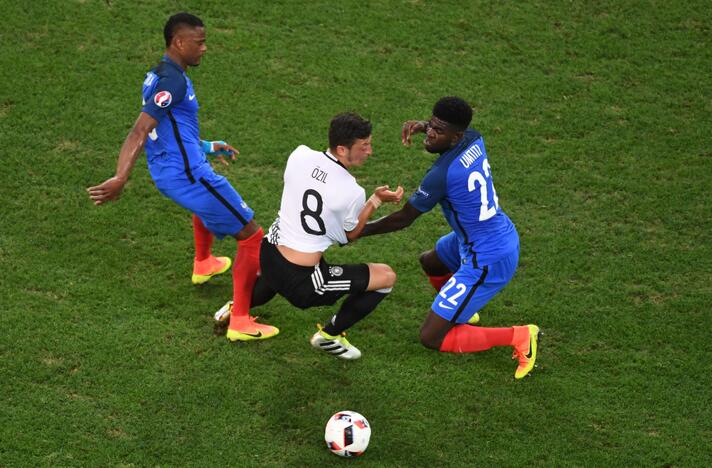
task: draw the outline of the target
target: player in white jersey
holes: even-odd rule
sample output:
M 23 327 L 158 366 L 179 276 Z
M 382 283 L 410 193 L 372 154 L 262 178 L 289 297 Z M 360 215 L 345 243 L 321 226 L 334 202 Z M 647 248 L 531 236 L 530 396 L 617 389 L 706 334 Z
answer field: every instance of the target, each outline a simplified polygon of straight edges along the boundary
M 330 151 L 315 151 L 302 144 L 293 151 L 288 160 L 284 175 L 284 187 L 279 214 L 268 234 L 275 244 L 284 245 L 292 249 L 303 252 L 323 252 L 334 243 L 345 244 L 349 241 L 345 233 L 353 230 L 358 224 L 358 217 L 365 203 L 365 192 L 348 170 Z M 329 200 L 325 205 L 324 200 Z
M 356 114 L 346 113 L 332 118 L 329 131 L 329 151 L 315 151 L 303 145 L 294 150 L 288 160 L 284 175 L 284 187 L 279 214 L 263 241 L 260 258 L 261 274 L 253 290 L 252 306 L 260 306 L 279 293 L 295 306 L 303 309 L 316 306 L 332 305 L 340 298 L 347 295 L 339 310 L 324 327 L 319 329 L 312 337 L 311 344 L 316 348 L 345 359 L 358 359 L 361 355 L 360 351 L 346 340 L 343 332 L 374 310 L 390 291 L 396 281 L 396 274 L 389 265 L 372 263 L 338 265 L 326 263 L 322 254 L 333 244 L 345 244 L 357 238 L 371 215 L 383 202 L 399 202 L 403 194 L 403 187 L 391 192 L 387 186 L 378 187 L 367 201 L 364 190 L 349 172 L 350 167 L 362 165 L 371 154 L 371 123 Z

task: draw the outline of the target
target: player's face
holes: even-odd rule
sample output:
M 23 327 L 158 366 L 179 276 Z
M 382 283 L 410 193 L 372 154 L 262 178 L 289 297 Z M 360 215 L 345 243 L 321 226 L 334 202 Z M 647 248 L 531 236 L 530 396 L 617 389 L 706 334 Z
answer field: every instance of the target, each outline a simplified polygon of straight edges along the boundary
M 202 27 L 197 27 L 193 28 L 183 28 L 176 34 L 178 42 L 180 45 L 180 54 L 188 66 L 195 66 L 199 65 L 202 57 L 207 51 L 205 29 Z
M 362 165 L 372 153 L 372 146 L 371 142 L 372 138 L 370 135 L 368 138 L 362 139 L 357 139 L 351 147 L 347 149 L 346 155 L 346 159 L 349 163 L 349 167 Z
M 455 129 L 448 123 L 432 115 L 426 130 L 426 136 L 423 142 L 426 150 L 431 153 L 442 153 L 453 147 L 462 136 L 462 132 Z

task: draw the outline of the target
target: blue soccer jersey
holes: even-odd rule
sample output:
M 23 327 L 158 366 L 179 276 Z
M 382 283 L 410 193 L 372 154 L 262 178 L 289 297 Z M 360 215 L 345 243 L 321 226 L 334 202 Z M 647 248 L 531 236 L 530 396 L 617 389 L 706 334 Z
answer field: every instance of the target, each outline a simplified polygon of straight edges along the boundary
M 444 216 L 458 238 L 461 258 L 466 262 L 469 258 L 474 266 L 491 265 L 517 250 L 519 244 L 518 235 L 514 225 L 500 207 L 493 183 L 491 170 L 481 133 L 469 128 L 463 138 L 455 147 L 440 155 L 429 170 L 417 190 L 409 199 L 409 203 L 422 212 L 430 211 L 436 204 L 440 203 Z
M 165 55 L 158 66 L 147 73 L 142 89 L 143 101 L 142 111 L 152 116 L 158 123 L 157 127 L 148 135 L 145 146 L 149 171 L 160 192 L 199 217 L 205 226 L 219 238 L 228 235 L 236 235 L 253 219 L 254 213 L 226 178 L 214 172 L 204 153 L 199 135 L 198 112 L 199 106 L 192 83 L 182 68 Z
M 182 68 L 165 55 L 157 66 L 147 73 L 142 89 L 143 103 L 142 111 L 150 115 L 159 122 L 157 127 L 150 133 L 145 145 L 149 170 L 158 187 L 171 188 L 196 181 L 201 176 L 212 170 L 202 149 L 199 135 L 198 112 L 199 106 L 192 83 Z

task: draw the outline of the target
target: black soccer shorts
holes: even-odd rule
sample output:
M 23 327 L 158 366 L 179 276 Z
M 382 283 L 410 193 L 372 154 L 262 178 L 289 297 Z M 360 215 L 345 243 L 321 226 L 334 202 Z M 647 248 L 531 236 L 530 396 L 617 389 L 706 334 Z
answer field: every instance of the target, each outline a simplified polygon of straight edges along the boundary
M 322 258 L 317 266 L 309 267 L 302 266 L 291 263 L 282 256 L 277 247 L 264 238 L 262 242 L 260 255 L 261 281 L 265 281 L 269 287 L 284 297 L 293 305 L 302 309 L 318 306 L 332 305 L 339 299 L 347 294 L 363 292 L 368 286 L 370 275 L 367 263 L 336 265 L 329 264 Z

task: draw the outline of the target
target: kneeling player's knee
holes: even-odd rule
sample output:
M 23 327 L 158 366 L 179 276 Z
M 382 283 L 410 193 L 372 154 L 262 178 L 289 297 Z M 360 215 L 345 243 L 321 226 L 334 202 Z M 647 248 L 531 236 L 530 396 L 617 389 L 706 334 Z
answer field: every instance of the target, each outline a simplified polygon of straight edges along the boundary
M 443 275 L 449 272 L 448 268 L 444 265 L 437 255 L 434 249 L 427 251 L 422 253 L 419 258 L 419 262 L 423 271 L 429 276 L 438 276 Z
M 419 262 L 423 271 L 428 272 L 428 256 L 430 253 L 430 251 L 426 251 L 428 252 L 423 252 L 419 257 Z
M 423 252 L 418 258 L 418 262 L 420 262 L 420 266 L 427 275 L 428 271 L 428 255 L 430 251 L 426 252 Z
M 420 341 L 423 346 L 429 349 L 439 350 L 441 345 L 442 339 L 440 339 L 432 333 L 425 327 L 421 327 L 420 332 Z

